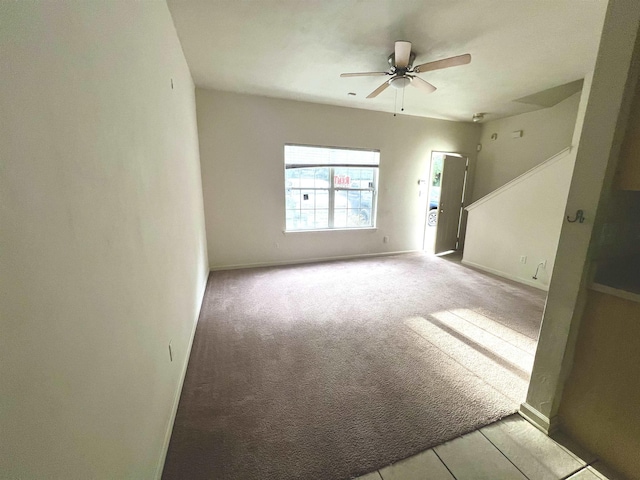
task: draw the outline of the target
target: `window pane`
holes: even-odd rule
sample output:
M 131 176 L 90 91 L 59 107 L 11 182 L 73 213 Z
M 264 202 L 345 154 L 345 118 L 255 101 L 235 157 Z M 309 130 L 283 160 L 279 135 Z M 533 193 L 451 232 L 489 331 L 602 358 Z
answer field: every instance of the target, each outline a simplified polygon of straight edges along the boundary
M 349 191 L 348 194 L 349 208 L 354 209 L 358 209 L 360 208 L 361 200 L 361 194 L 362 192 L 358 190 L 354 190 L 356 191 Z
M 300 203 L 300 209 L 315 209 L 315 190 L 301 190 Z
M 361 209 L 359 212 L 358 216 L 359 220 L 359 226 L 373 226 L 372 217 L 372 213 L 371 209 Z
M 293 210 L 286 210 L 286 230 L 295 230 L 300 229 L 300 212 Z
M 285 186 L 288 188 L 292 187 L 295 188 L 315 188 L 315 168 L 290 168 L 285 170 Z M 329 186 L 325 184 L 324 186 Z
M 291 168 L 293 169 L 286 169 L 285 172 L 285 186 L 288 187 L 295 187 L 294 182 L 295 181 L 300 178 L 301 170 L 302 169 L 295 169 Z
M 362 189 L 371 188 L 369 183 L 373 182 L 374 176 L 373 169 L 367 168 L 349 168 L 349 175 L 351 179 L 350 188 L 357 188 Z
M 370 210 L 362 209 L 357 210 L 349 210 L 348 223 L 349 227 L 362 227 L 371 226 L 371 217 Z
M 351 179 L 349 175 L 349 168 L 334 168 L 334 186 L 337 188 L 349 188 L 351 183 Z
M 329 209 L 320 209 L 315 211 L 315 220 L 314 227 L 320 229 L 325 229 L 329 227 Z
M 348 192 L 344 190 L 335 191 L 334 198 L 334 209 L 347 209 L 349 205 Z
M 372 226 L 373 222 L 372 214 L 373 210 L 372 206 L 373 200 L 373 191 L 369 190 L 336 190 L 334 193 L 334 205 L 335 209 L 334 220 L 334 228 L 352 228 Z
M 346 228 L 347 226 L 347 212 L 348 212 L 346 208 L 342 209 L 335 209 L 334 212 L 334 228 Z
M 349 200 L 349 209 L 348 220 L 349 226 L 358 227 L 372 226 L 372 210 L 373 192 L 357 190 L 348 192 Z
M 315 210 L 300 210 L 300 220 L 299 224 L 301 229 L 310 229 L 314 228 L 315 218 Z
M 329 209 L 329 189 L 325 190 L 315 190 L 315 209 Z
M 366 209 L 370 211 L 372 210 L 373 204 L 373 191 L 361 191 L 360 194 L 360 209 Z
M 298 209 L 300 202 L 300 191 L 296 189 L 287 189 L 285 198 L 286 202 L 286 209 Z
M 330 185 L 330 167 L 316 167 L 315 170 L 315 188 L 328 188 Z

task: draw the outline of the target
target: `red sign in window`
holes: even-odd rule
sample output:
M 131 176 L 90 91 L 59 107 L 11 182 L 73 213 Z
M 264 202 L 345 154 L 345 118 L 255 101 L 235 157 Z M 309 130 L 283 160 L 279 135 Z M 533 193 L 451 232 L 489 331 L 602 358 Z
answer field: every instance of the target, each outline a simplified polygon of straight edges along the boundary
M 350 181 L 350 177 L 346 175 L 335 175 L 334 178 L 334 185 L 337 186 L 349 186 L 351 182 Z

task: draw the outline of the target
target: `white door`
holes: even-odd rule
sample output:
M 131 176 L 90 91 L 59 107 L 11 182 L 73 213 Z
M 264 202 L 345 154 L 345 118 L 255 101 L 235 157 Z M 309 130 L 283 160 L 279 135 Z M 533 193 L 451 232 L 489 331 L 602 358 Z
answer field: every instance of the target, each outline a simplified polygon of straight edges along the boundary
M 451 155 L 446 155 L 444 159 L 441 182 L 440 200 L 438 207 L 438 213 L 436 237 L 435 242 L 435 254 L 457 249 L 460 221 L 463 204 L 463 197 L 467 163 L 467 159 L 464 157 Z

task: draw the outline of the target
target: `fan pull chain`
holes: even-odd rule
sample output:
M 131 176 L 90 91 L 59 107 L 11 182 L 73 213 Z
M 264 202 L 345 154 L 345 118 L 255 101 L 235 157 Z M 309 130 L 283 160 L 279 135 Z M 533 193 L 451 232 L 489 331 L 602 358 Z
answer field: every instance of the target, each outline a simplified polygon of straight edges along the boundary
M 404 112 L 404 104 L 405 92 L 405 88 L 403 88 L 402 91 L 402 102 L 401 111 Z
M 397 97 L 398 91 L 399 90 L 395 89 L 394 104 L 394 117 L 397 116 Z

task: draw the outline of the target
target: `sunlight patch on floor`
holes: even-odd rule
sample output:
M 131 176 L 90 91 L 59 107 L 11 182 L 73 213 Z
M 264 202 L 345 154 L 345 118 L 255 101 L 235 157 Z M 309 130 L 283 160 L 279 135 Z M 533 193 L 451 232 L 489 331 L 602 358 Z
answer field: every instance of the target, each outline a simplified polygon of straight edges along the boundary
M 450 312 L 478 327 L 490 332 L 496 336 L 534 356 L 537 346 L 537 340 L 531 338 L 519 332 L 514 330 L 503 324 L 471 309 L 452 309 Z
M 460 309 L 453 311 L 440 311 L 426 317 L 416 316 L 405 319 L 404 324 L 419 336 L 421 340 L 431 344 L 445 353 L 459 364 L 507 397 L 517 403 L 524 401 L 526 394 L 533 361 L 533 352 L 536 345 L 531 345 L 532 340 L 489 318 L 467 309 Z
M 533 355 L 511 343 L 511 332 L 494 332 L 484 329 L 465 319 L 449 311 L 442 311 L 431 315 L 442 322 L 443 324 L 457 332 L 472 342 L 497 355 L 526 373 L 530 373 L 533 365 Z

